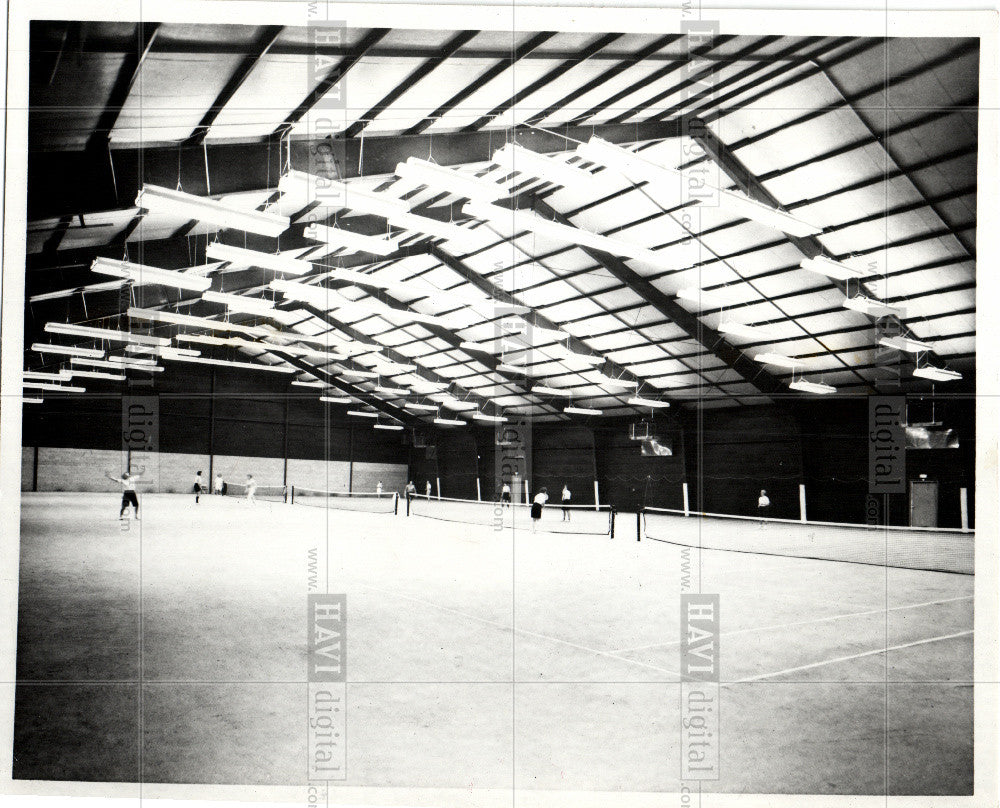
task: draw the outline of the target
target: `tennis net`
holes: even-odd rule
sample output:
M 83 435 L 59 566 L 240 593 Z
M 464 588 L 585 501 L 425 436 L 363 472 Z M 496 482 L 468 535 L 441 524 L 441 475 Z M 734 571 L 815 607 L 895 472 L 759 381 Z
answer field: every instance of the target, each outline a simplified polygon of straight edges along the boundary
M 385 492 L 380 494 L 372 492 L 342 492 L 291 486 L 291 504 L 311 506 L 337 510 L 393 514 L 397 514 L 399 495 L 395 492 Z
M 254 494 L 256 500 L 279 502 L 287 502 L 287 487 L 283 486 L 269 486 L 257 485 Z M 224 494 L 228 496 L 241 497 L 245 497 L 247 492 L 246 484 L 226 483 L 223 489 Z
M 689 514 L 676 510 L 646 507 L 638 515 L 638 537 L 682 546 L 725 551 L 837 561 L 909 569 L 974 574 L 974 532 L 955 529 L 874 526 L 821 522 L 804 522 L 780 519 L 759 519 L 718 514 Z
M 413 496 L 407 500 L 407 515 L 460 523 L 488 525 L 498 530 L 515 526 L 531 529 L 530 506 L 525 504 L 417 496 Z M 559 503 L 546 505 L 543 510 L 538 529 L 548 532 L 584 535 L 606 535 L 614 538 L 615 512 L 611 506 L 577 505 L 566 506 L 564 518 L 563 506 Z

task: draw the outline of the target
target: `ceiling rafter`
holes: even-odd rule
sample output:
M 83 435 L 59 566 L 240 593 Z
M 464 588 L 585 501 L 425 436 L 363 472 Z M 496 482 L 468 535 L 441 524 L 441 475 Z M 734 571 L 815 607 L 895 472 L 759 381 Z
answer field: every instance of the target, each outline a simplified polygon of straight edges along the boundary
M 472 132 L 483 128 L 508 111 L 514 108 L 526 98 L 547 86 L 576 66 L 586 61 L 600 51 L 612 44 L 624 35 L 619 33 L 612 33 L 601 36 L 570 59 L 566 59 L 560 64 L 506 100 L 496 105 L 490 110 L 470 124 L 463 128 L 463 131 Z
M 556 35 L 556 32 L 548 31 L 538 33 L 518 46 L 463 89 L 457 92 L 423 119 L 405 131 L 403 135 L 418 135 L 436 123 L 439 119 L 453 110 L 466 99 L 482 87 Z
M 618 257 L 589 247 L 579 246 L 589 256 L 620 281 L 628 285 L 633 292 L 645 300 L 663 315 L 683 329 L 704 346 L 707 351 L 721 360 L 735 372 L 766 396 L 776 392 L 782 387 L 763 367 L 744 356 L 742 352 L 728 343 L 722 335 L 704 324 L 697 316 L 690 313 L 676 302 L 674 298 L 662 292 Z M 570 220 L 543 201 L 537 199 L 531 204 L 536 213 L 570 227 L 574 226 Z
M 342 137 L 350 139 L 359 135 L 379 114 L 387 109 L 404 94 L 429 75 L 448 59 L 455 56 L 460 49 L 480 33 L 476 30 L 461 31 L 443 45 L 440 51 L 427 59 L 368 110 L 342 133 Z
M 89 151 L 105 146 L 110 142 L 111 134 L 130 95 L 133 87 L 139 78 L 142 68 L 160 29 L 160 24 L 139 22 L 136 27 L 134 48 L 128 51 L 123 59 L 107 102 L 87 143 Z
M 284 26 L 267 26 L 261 32 L 252 47 L 252 52 L 247 54 L 233 72 L 227 82 L 185 142 L 191 145 L 198 145 L 203 143 L 214 122 L 278 40 L 285 30 Z
M 370 30 L 357 45 L 351 48 L 349 53 L 343 57 L 339 63 L 330 69 L 327 73 L 299 104 L 272 133 L 272 139 L 281 138 L 306 116 L 327 93 L 343 80 L 355 65 L 367 54 L 370 49 L 390 33 L 391 29 L 377 28 Z

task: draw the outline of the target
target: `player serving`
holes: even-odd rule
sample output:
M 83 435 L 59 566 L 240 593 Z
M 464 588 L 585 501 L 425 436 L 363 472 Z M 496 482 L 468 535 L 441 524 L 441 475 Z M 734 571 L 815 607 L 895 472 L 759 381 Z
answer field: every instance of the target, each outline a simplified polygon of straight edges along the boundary
M 119 479 L 108 472 L 105 472 L 105 476 L 113 482 L 119 483 L 122 487 L 122 493 L 121 508 L 119 518 L 125 521 L 130 505 L 134 510 L 134 517 L 136 521 L 140 521 L 139 512 L 139 503 L 136 490 L 136 484 L 141 481 L 140 475 L 133 475 L 128 472 L 123 473 Z

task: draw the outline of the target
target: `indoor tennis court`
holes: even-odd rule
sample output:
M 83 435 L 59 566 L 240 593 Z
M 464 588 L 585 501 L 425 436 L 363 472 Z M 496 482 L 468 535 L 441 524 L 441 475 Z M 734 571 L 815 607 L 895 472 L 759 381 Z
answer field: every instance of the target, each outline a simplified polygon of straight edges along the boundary
M 929 789 L 969 790 L 972 773 L 972 575 L 726 550 L 700 550 L 649 539 L 636 541 L 635 514 L 618 514 L 617 536 L 530 530 L 525 523 L 497 531 L 443 502 L 446 519 L 268 502 L 253 506 L 233 497 L 146 496 L 141 531 L 122 537 L 109 494 L 34 494 L 25 497 L 23 534 L 19 737 L 25 744 L 53 712 L 106 734 L 107 743 L 93 749 L 71 745 L 73 722 L 24 773 L 43 779 L 50 772 L 79 779 L 121 780 L 136 776 L 135 736 L 138 668 L 143 668 L 142 780 L 199 783 L 209 769 L 213 782 L 296 783 L 304 753 L 303 616 L 311 549 L 329 559 L 330 590 L 345 592 L 349 606 L 348 779 L 344 785 L 503 788 L 513 780 L 521 787 L 578 791 L 676 791 L 679 616 L 677 604 L 686 565 L 700 570 L 701 588 L 720 593 L 724 774 L 713 789 L 739 791 L 924 794 Z M 722 535 L 752 546 L 763 529 L 754 519 L 724 531 L 711 521 L 678 516 L 708 543 Z M 894 543 L 875 532 L 871 545 Z M 240 712 L 256 699 L 268 707 Z M 918 546 L 907 561 L 920 565 Z
M 635 22 L 593 30 L 592 16 L 487 16 L 425 16 L 351 4 L 352 20 L 257 19 L 252 3 L 234 16 L 193 21 L 170 9 L 138 21 L 38 20 L 24 26 L 28 142 L 25 205 L 23 323 L 4 299 L 5 408 L 20 406 L 20 432 L 3 442 L 6 495 L 21 489 L 13 777 L 30 789 L 92 784 L 233 786 L 237 797 L 268 787 L 330 787 L 330 802 L 479 806 L 650 805 L 707 795 L 969 796 L 974 790 L 974 691 L 974 651 L 988 646 L 972 609 L 990 526 L 986 413 L 977 397 L 977 230 L 981 38 L 955 21 L 932 35 L 762 32 Z

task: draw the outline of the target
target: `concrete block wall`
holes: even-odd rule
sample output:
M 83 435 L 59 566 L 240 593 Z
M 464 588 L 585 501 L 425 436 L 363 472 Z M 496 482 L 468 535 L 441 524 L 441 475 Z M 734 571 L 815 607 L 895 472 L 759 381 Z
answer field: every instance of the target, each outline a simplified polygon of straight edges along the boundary
M 221 472 L 226 483 L 245 484 L 247 474 L 252 474 L 259 486 L 280 486 L 284 484 L 285 468 L 284 458 L 250 457 L 223 455 L 218 455 L 213 458 L 213 477 Z M 207 474 L 207 462 L 204 468 Z
M 39 491 L 115 492 L 121 490 L 120 485 L 106 478 L 106 473 L 119 476 L 126 468 L 126 454 L 120 451 L 40 447 L 38 451 L 37 479 Z M 27 475 L 29 488 L 31 480 L 30 468 Z
M 141 457 L 144 469 L 137 468 L 137 461 L 133 458 L 133 472 L 142 472 L 146 482 L 138 487 L 140 492 L 161 493 L 190 493 L 196 472 L 201 469 L 206 485 L 211 486 L 215 474 L 220 472 L 228 483 L 243 484 L 248 473 L 252 474 L 260 486 L 281 486 L 286 478 L 286 461 L 281 458 L 249 457 L 222 455 L 210 459 L 208 455 L 179 453 L 157 453 Z M 117 492 L 121 488 L 105 476 L 106 472 L 119 476 L 125 468 L 126 455 L 118 451 L 38 447 L 37 491 Z M 332 491 L 374 491 L 378 481 L 382 480 L 384 490 L 402 492 L 407 480 L 407 465 L 400 464 L 354 462 L 340 461 L 307 460 L 290 458 L 287 462 L 287 484 Z M 22 491 L 31 491 L 35 472 L 35 447 L 22 447 Z
M 348 491 L 350 475 L 350 464 L 345 461 L 308 460 L 289 458 L 287 462 L 287 473 L 288 485 L 331 491 Z
M 382 480 L 384 492 L 396 492 L 401 493 L 407 482 L 407 466 L 402 464 L 355 462 L 353 466 L 353 480 L 352 491 L 357 492 L 375 492 L 377 481 Z
M 206 485 L 210 485 L 208 455 L 173 453 L 158 453 L 149 457 L 149 463 L 154 484 L 146 490 L 159 493 L 189 493 L 192 489 L 196 472 L 201 469 L 203 479 Z

